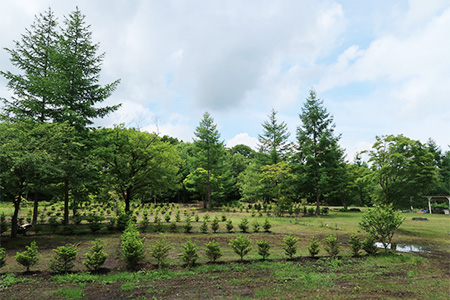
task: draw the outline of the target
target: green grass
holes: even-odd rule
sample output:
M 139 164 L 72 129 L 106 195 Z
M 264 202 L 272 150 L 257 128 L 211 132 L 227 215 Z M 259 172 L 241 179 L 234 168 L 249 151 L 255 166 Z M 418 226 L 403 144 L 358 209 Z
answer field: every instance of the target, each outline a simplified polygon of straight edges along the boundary
M 83 290 L 80 288 L 76 288 L 62 287 L 64 288 L 60 288 L 55 292 L 60 295 L 61 295 L 67 300 L 71 300 L 84 299 L 85 296 Z

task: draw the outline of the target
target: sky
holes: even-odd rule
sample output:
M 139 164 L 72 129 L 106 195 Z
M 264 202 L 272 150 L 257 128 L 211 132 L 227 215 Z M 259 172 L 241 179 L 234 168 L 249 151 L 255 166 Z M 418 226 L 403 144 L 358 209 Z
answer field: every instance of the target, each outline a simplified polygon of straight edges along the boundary
M 450 0 L 373 1 L 340 0 L 226 0 L 159 1 L 155 0 L 82 0 L 77 1 L 39 0 L 2 1 L 0 13 L 0 70 L 20 73 L 11 63 L 9 55 L 3 48 L 14 48 L 14 44 L 34 21 L 35 17 L 51 8 L 62 26 L 64 18 L 78 6 L 92 32 L 93 42 L 99 43 L 99 53 L 105 53 L 100 80 L 104 84 L 120 79 L 121 83 L 113 94 L 102 105 L 123 104 L 119 110 L 95 122 L 98 127 L 123 123 L 127 126 L 174 137 L 187 142 L 193 141 L 195 129 L 206 111 L 211 114 L 226 145 L 246 144 L 256 149 L 263 122 L 267 120 L 272 109 L 276 109 L 278 121 L 287 123 L 292 143 L 296 141 L 296 128 L 301 125 L 299 115 L 310 90 L 314 89 L 335 122 L 335 133 L 341 135 L 340 144 L 346 150 L 348 160 L 352 161 L 356 152 L 370 149 L 378 135 L 401 134 L 424 143 L 431 137 L 445 152 L 450 148 Z M 0 76 L 0 97 L 7 98 L 11 95 L 4 78 Z

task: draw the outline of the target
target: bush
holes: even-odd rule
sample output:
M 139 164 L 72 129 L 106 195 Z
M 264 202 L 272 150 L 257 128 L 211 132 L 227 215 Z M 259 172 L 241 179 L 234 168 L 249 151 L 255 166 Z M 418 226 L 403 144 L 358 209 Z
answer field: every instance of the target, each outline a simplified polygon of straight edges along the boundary
M 4 248 L 0 248 L 0 268 L 4 267 L 6 264 L 6 256 L 7 258 L 6 252 Z
M 258 221 L 255 220 L 252 224 L 253 229 L 255 233 L 258 233 L 260 229 L 260 225 L 261 226 Z
M 392 239 L 395 232 L 403 222 L 406 219 L 400 215 L 402 214 L 394 211 L 392 204 L 390 205 L 375 205 L 374 208 L 370 209 L 365 213 L 363 215 L 361 220 L 359 224 L 363 229 L 377 241 L 381 243 L 385 249 L 385 251 L 388 251 L 388 245 L 390 245 Z
M 121 236 L 121 251 L 124 259 L 127 265 L 128 269 L 134 270 L 144 258 L 144 247 L 143 240 L 140 236 L 135 224 L 130 222 Z
M 263 239 L 257 243 L 258 247 L 258 253 L 262 258 L 262 260 L 266 260 L 270 255 L 269 249 L 270 251 L 270 246 L 268 242 Z
M 117 229 L 121 231 L 125 230 L 127 226 L 129 219 L 130 221 L 130 217 L 128 214 L 124 212 L 120 212 L 118 215 L 117 220 Z
M 220 249 L 220 244 L 216 242 L 214 240 L 206 244 L 205 245 L 205 253 L 208 258 L 210 261 L 214 262 L 222 256 L 221 247 Z
M 188 217 L 186 218 L 186 222 L 184 226 L 183 225 L 184 229 L 185 234 L 186 233 L 190 233 L 193 227 L 191 223 L 191 219 L 192 218 Z
M 199 256 L 198 257 L 197 251 L 197 247 L 191 240 L 187 240 L 186 244 L 182 244 L 183 252 L 181 256 L 181 258 L 184 263 L 187 267 L 191 267 L 195 266 L 197 260 Z
M 313 236 L 310 241 L 310 246 L 309 244 L 308 250 L 311 256 L 311 257 L 315 257 L 320 251 L 319 247 L 319 243 L 315 236 Z
M 295 255 L 297 251 L 297 247 L 294 245 L 298 242 L 298 238 L 292 235 L 290 235 L 282 239 L 285 244 L 283 247 L 284 250 L 286 255 L 290 258 L 288 259 L 292 259 L 294 255 Z
M 232 224 L 232 220 L 230 219 L 228 219 L 226 223 L 226 228 L 228 233 L 231 233 L 233 231 L 234 225 Z
M 154 226 L 155 233 L 156 232 L 161 232 L 163 228 L 162 224 L 160 220 L 158 220 Z
M 40 256 L 38 252 L 38 248 L 35 241 L 34 241 L 32 242 L 31 242 L 30 246 L 26 246 L 26 250 L 22 252 L 17 252 L 15 258 L 16 262 L 22 265 L 27 268 L 26 271 L 28 272 L 30 269 L 30 267 L 35 265 L 38 261 Z
M 238 226 L 243 233 L 246 233 L 248 230 L 249 226 L 249 222 L 247 218 L 245 216 L 243 219 L 242 217 L 240 224 L 239 222 Z
M 89 252 L 85 254 L 86 259 L 82 262 L 88 269 L 92 271 L 96 271 L 103 265 L 106 260 L 108 256 L 108 254 L 103 251 L 103 246 L 98 238 L 94 241 L 94 245 L 90 248 Z
M 111 217 L 108 221 L 107 225 L 106 225 L 108 230 L 111 231 L 113 231 L 115 228 L 117 218 L 115 217 Z
M 177 224 L 175 220 L 173 220 L 170 224 L 169 226 L 169 230 L 172 232 L 176 232 L 177 230 Z
M 145 232 L 149 225 L 149 222 L 148 215 L 144 214 L 140 222 L 140 228 L 142 232 Z
M 370 255 L 374 255 L 377 253 L 378 249 L 378 248 L 375 244 L 375 240 L 373 236 L 369 235 L 368 235 L 362 243 L 362 247 L 364 251 L 365 251 Z
M 223 222 L 226 222 L 227 221 L 227 217 L 225 213 L 222 213 L 221 218 Z
M 240 260 L 243 261 L 243 257 L 249 253 L 251 251 L 252 247 L 250 246 L 251 242 L 249 238 L 242 235 L 239 235 L 238 237 L 232 240 L 231 240 L 229 244 L 234 251 L 234 252 L 240 256 Z
M 329 207 L 323 207 L 322 209 L 321 207 L 320 214 L 325 216 L 329 214 Z
M 8 230 L 8 226 L 6 221 L 6 217 L 4 212 L 3 211 L 0 215 L 0 235 L 1 235 Z
M 57 273 L 66 273 L 75 266 L 73 262 L 76 258 L 78 250 L 71 244 L 66 244 L 65 246 L 61 246 L 56 249 L 52 249 L 55 253 L 50 261 L 49 260 L 51 270 Z
M 217 216 L 215 216 L 211 224 L 211 228 L 214 233 L 216 233 L 218 231 L 219 227 L 219 220 Z
M 325 250 L 332 259 L 336 257 L 339 254 L 340 250 L 341 243 L 339 243 L 337 237 L 333 234 L 331 234 L 325 238 L 325 243 L 324 248 Z
M 59 223 L 56 216 L 51 216 L 49 219 L 49 223 L 52 233 L 56 233 L 57 229 L 58 229 Z
M 362 247 L 362 243 L 360 238 L 354 234 L 353 233 L 350 237 L 349 244 L 351 248 L 352 254 L 354 257 L 358 257 L 360 255 L 359 251 L 360 251 Z
M 165 240 L 162 236 L 161 236 L 157 242 L 155 244 L 151 250 L 151 256 L 156 259 L 157 263 L 157 266 L 160 268 L 164 267 L 167 265 L 167 261 L 168 253 L 171 248 L 171 247 Z
M 208 224 L 206 220 L 204 218 L 204 220 L 201 226 L 200 227 L 200 232 L 204 233 L 204 234 L 208 233 Z
M 270 232 L 270 230 L 272 226 L 268 219 L 266 217 L 265 221 L 262 226 L 263 226 L 264 231 L 266 232 Z
M 101 229 L 102 227 L 101 220 L 102 222 L 103 217 L 99 216 L 95 214 L 91 214 L 88 218 L 88 226 L 92 233 L 95 233 Z

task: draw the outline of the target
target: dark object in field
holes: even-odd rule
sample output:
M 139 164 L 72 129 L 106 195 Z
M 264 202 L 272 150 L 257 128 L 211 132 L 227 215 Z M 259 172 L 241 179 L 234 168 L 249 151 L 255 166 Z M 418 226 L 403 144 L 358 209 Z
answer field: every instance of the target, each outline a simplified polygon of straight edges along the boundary
M 352 212 L 360 212 L 362 211 L 358 208 L 350 208 L 349 211 Z
M 34 225 L 27 223 L 26 223 L 22 225 L 18 228 L 18 233 L 21 234 L 26 235 L 26 231 Z
M 413 217 L 412 220 L 415 221 L 428 221 L 428 219 L 423 217 Z

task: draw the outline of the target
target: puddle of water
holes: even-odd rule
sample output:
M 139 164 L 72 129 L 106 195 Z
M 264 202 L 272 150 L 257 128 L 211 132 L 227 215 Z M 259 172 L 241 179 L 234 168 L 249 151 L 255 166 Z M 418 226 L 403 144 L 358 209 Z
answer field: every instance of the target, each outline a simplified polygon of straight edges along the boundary
M 425 250 L 422 246 L 410 244 L 396 244 L 395 249 L 396 251 L 400 252 L 404 252 L 408 253 L 411 252 L 415 252 L 430 253 L 430 251 L 429 250 Z M 384 249 L 383 244 L 378 242 L 374 244 L 379 248 L 380 248 Z M 391 249 L 391 244 L 389 244 L 387 248 L 390 249 Z

